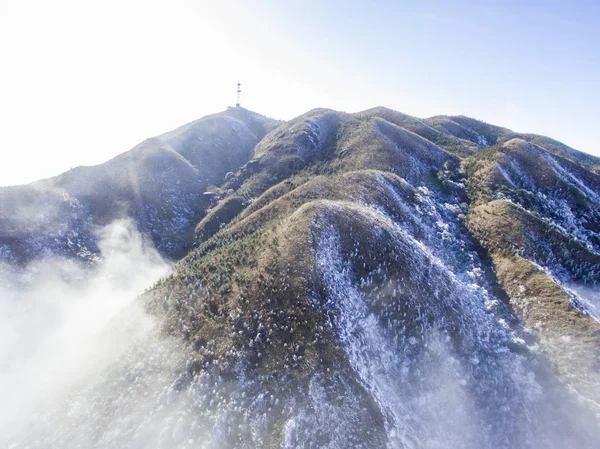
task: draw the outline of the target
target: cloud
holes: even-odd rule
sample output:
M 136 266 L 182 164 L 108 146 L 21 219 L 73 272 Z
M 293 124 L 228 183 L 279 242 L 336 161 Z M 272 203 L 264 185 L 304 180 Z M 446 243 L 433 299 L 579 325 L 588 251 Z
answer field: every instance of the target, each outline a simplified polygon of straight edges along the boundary
M 0 410 L 0 446 L 8 448 L 8 441 L 1 441 L 27 434 L 31 420 L 58 404 L 74 391 L 123 354 L 135 340 L 148 335 L 155 327 L 151 318 L 144 313 L 135 298 L 167 271 L 168 266 L 152 246 L 144 240 L 131 220 L 121 220 L 99 230 L 101 261 L 91 272 L 78 264 L 65 260 L 34 262 L 27 267 L 31 282 L 26 288 L 20 287 L 9 276 L 9 269 L 0 270 L 0 362 L 0 388 L 3 404 Z

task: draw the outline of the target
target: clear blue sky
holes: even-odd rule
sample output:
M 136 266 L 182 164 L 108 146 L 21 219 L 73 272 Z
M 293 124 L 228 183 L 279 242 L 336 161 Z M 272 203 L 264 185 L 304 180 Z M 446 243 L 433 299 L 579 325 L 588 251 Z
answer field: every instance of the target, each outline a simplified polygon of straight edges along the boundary
M 0 0 L 0 117 L 4 157 L 10 153 L 9 163 L 0 167 L 0 185 L 19 183 L 54 174 L 76 165 L 100 163 L 143 140 L 201 116 L 224 109 L 235 102 L 235 84 L 239 78 L 243 84 L 242 102 L 245 107 L 272 117 L 289 119 L 317 106 L 352 112 L 380 105 L 421 117 L 439 114 L 464 114 L 519 131 L 549 135 L 578 149 L 600 156 L 598 109 L 600 102 L 600 1 L 559 2 L 553 1 L 444 2 L 440 1 L 263 1 L 249 2 L 108 0 L 101 2 L 22 0 Z

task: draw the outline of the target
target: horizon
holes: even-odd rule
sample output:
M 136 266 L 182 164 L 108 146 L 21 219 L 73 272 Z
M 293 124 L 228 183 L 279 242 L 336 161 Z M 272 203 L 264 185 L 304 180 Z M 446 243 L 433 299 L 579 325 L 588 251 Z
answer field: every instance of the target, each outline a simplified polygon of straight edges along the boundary
M 71 0 L 61 0 L 50 5 L 37 1 L 27 3 L 5 0 L 0 3 L 0 58 L 9 69 L 0 74 L 0 113 L 5 161 L 0 170 L 0 185 L 19 185 L 58 175 L 74 167 L 100 164 L 134 147 L 138 143 L 235 104 L 236 84 L 242 82 L 241 106 L 278 120 L 289 120 L 317 107 L 353 113 L 379 105 L 420 118 L 442 115 L 463 115 L 517 132 L 544 135 L 590 155 L 600 156 L 594 113 L 600 98 L 596 81 L 600 75 L 600 63 L 593 56 L 600 43 L 594 24 L 600 17 L 600 6 L 588 0 L 572 7 L 556 2 L 507 2 L 501 6 L 433 1 L 417 6 L 404 2 L 380 1 L 367 7 L 357 2 L 311 2 L 301 5 L 283 5 L 267 0 L 251 7 L 239 1 L 225 5 L 177 0 L 166 6 L 157 1 L 105 2 L 101 5 L 83 5 Z

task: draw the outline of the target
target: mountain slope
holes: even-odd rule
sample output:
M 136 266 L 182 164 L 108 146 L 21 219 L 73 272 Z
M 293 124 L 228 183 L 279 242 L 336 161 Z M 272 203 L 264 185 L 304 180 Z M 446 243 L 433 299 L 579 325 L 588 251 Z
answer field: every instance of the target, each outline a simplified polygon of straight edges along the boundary
M 492 256 L 499 282 L 510 297 L 511 303 L 527 326 L 536 330 L 543 348 L 549 354 L 563 376 L 585 397 L 597 402 L 600 398 L 600 374 L 597 361 L 600 354 L 600 318 L 598 296 L 600 277 L 600 207 L 600 176 L 586 170 L 569 160 L 550 154 L 539 146 L 520 139 L 512 139 L 502 145 L 475 156 L 465 162 L 469 174 L 469 189 L 474 202 L 469 215 L 469 227 Z

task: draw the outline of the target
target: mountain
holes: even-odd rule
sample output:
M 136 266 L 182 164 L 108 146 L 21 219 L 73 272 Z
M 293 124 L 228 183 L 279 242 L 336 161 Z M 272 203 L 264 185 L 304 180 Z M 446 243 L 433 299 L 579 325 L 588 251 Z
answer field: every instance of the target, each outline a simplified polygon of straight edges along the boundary
M 64 431 L 47 446 L 74 445 L 116 447 L 160 441 L 157 447 L 181 447 L 201 441 L 201 447 L 528 448 L 596 447 L 599 436 L 600 391 L 600 160 L 543 136 L 517 133 L 462 116 L 420 119 L 381 107 L 353 114 L 317 108 L 286 123 L 276 122 L 242 109 L 230 109 L 144 143 L 101 166 L 76 169 L 51 180 L 0 190 L 0 256 L 11 263 L 27 261 L 40 255 L 59 254 L 89 260 L 95 253 L 93 227 L 129 215 L 164 255 L 178 259 L 171 272 L 138 298 L 148 313 L 157 318 L 162 338 L 175 337 L 180 358 L 173 362 L 173 351 L 152 353 L 143 345 L 112 368 L 114 373 L 103 380 L 103 403 L 114 404 L 85 419 L 91 435 L 82 444 L 82 433 Z M 158 394 L 150 398 L 125 380 L 139 363 L 152 368 L 134 371 L 142 383 L 155 386 L 157 366 L 177 366 Z M 136 423 L 114 432 L 115 423 Z M 133 405 L 142 401 L 149 409 L 143 412 Z
M 211 185 L 221 182 L 227 172 L 237 169 L 251 158 L 254 147 L 278 122 L 240 108 L 231 108 L 221 113 L 205 117 L 163 135 L 144 141 L 131 150 L 97 166 L 75 168 L 54 178 L 35 182 L 29 185 L 0 188 L 0 257 L 13 263 L 23 264 L 40 257 L 71 256 L 87 262 L 92 261 L 97 253 L 97 228 L 119 218 L 131 217 L 161 253 L 170 258 L 177 258 L 185 254 L 190 234 L 211 203 L 212 198 L 205 194 Z

